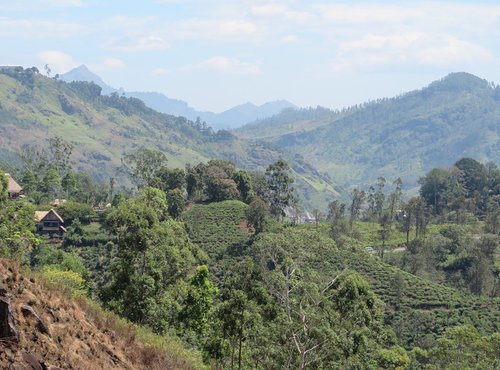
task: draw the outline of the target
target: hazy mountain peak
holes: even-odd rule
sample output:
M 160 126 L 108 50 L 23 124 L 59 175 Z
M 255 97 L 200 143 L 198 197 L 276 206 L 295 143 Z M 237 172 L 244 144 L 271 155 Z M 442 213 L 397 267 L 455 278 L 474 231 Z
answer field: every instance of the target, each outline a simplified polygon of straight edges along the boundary
M 441 79 L 434 82 L 429 85 L 429 88 L 438 90 L 461 91 L 472 91 L 472 90 L 488 88 L 490 86 L 487 80 L 478 77 L 472 74 L 465 72 L 454 72 L 447 75 Z
M 102 79 L 102 78 L 93 72 L 85 65 L 81 65 L 60 76 L 61 80 L 68 82 L 77 81 L 82 81 L 93 82 L 98 85 L 102 88 L 102 94 L 109 94 L 117 90 L 106 84 Z
M 170 98 L 161 93 L 153 92 L 128 92 L 121 89 L 116 89 L 106 84 L 98 75 L 93 72 L 85 65 L 81 65 L 60 76 L 62 80 L 67 82 L 76 81 L 84 81 L 93 82 L 102 87 L 102 94 L 109 94 L 113 92 L 117 92 L 128 97 L 134 97 L 143 100 L 145 104 L 151 108 L 161 112 L 178 116 L 182 116 L 195 121 L 199 116 L 202 121 L 206 121 L 209 125 L 217 129 L 224 129 L 240 127 L 249 122 L 259 119 L 267 118 L 279 113 L 286 108 L 296 108 L 295 105 L 285 100 L 278 100 L 266 103 L 259 106 L 251 102 L 247 102 L 229 109 L 223 112 L 218 113 L 199 111 L 189 106 L 187 102 L 180 100 Z

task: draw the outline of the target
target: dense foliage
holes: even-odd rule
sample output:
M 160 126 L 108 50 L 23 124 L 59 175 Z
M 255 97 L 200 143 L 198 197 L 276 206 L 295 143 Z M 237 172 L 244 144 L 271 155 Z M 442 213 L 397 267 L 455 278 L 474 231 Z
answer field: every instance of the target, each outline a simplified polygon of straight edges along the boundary
M 332 201 L 324 223 L 317 217 L 311 225 L 297 225 L 297 219 L 286 217 L 285 210 L 293 208 L 294 193 L 290 167 L 282 159 L 270 165 L 264 175 L 237 169 L 231 161 L 215 160 L 182 169 L 169 167 L 167 159 L 159 150 L 141 148 L 124 158 L 123 164 L 138 189 L 116 191 L 113 181 L 102 190 L 84 173 L 73 172 L 70 146 L 58 137 L 49 151 L 25 156 L 20 174 L 33 174 L 21 178 L 27 198 L 7 200 L 5 176 L 0 176 L 0 251 L 3 256 L 15 258 L 42 272 L 47 279 L 74 294 L 86 294 L 99 300 L 104 307 L 135 323 L 145 326 L 159 334 L 173 333 L 202 353 L 206 363 L 214 368 L 297 369 L 391 369 L 479 367 L 494 368 L 498 365 L 499 302 L 497 205 L 499 176 L 495 165 L 463 158 L 452 169 L 435 169 L 422 179 L 421 196 L 405 200 L 401 178 L 391 183 L 381 177 L 368 190 L 352 189 L 350 202 Z M 62 241 L 34 238 L 34 207 L 56 207 L 46 202 L 61 194 L 69 198 L 56 208 L 68 221 L 68 231 Z M 67 180 L 58 184 L 57 177 Z

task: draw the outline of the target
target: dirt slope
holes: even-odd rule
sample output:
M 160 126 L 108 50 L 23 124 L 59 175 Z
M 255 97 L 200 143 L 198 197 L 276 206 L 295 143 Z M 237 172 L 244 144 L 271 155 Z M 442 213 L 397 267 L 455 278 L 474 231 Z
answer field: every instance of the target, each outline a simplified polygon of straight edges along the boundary
M 190 368 L 190 366 L 178 360 L 173 362 L 164 355 L 140 344 L 134 339 L 134 328 L 117 332 L 107 328 L 114 327 L 108 319 L 99 318 L 92 312 L 84 299 L 69 300 L 55 290 L 46 288 L 34 278 L 29 278 L 22 275 L 15 264 L 10 261 L 0 259 L 0 369 L 53 369 L 84 369 L 88 370 L 101 369 L 143 369 Z

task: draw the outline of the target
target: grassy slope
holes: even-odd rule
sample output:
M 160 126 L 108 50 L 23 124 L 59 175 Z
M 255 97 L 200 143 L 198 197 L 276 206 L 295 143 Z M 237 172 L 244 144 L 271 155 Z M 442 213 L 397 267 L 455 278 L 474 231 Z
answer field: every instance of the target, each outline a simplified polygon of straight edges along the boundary
M 339 265 L 348 266 L 366 277 L 379 297 L 386 303 L 386 322 L 395 328 L 403 340 L 405 345 L 422 344 L 427 335 L 433 337 L 441 333 L 448 327 L 470 323 L 485 333 L 499 332 L 500 318 L 500 300 L 481 298 L 472 295 L 459 292 L 455 289 L 446 287 L 415 276 L 383 262 L 379 259 L 364 252 L 339 251 Z M 406 283 L 401 295 L 398 299 L 397 286 L 393 281 L 397 273 L 401 275 Z
M 25 270 L 21 271 L 16 263 L 0 258 L 0 287 L 8 292 L 12 303 L 13 313 L 20 338 L 19 343 L 10 343 L 6 341 L 0 341 L 0 368 L 7 369 L 14 363 L 20 368 L 42 368 L 42 366 L 33 367 L 26 363 L 22 352 L 28 352 L 38 361 L 44 361 L 43 368 L 80 369 L 141 369 L 158 370 L 167 368 L 184 369 L 205 369 L 200 354 L 186 347 L 177 337 L 168 335 L 159 336 L 146 329 L 129 323 L 113 314 L 105 311 L 96 304 L 81 296 L 71 297 L 71 290 L 60 281 L 56 283 L 43 273 L 34 273 Z M 48 330 L 41 330 L 34 316 L 23 314 L 22 306 L 26 304 L 30 305 L 43 322 Z
M 209 256 L 212 260 L 216 260 L 226 253 L 231 253 L 231 248 L 239 245 L 250 237 L 245 221 L 245 212 L 248 206 L 244 203 L 232 200 L 207 204 L 197 204 L 184 213 L 182 218 L 186 223 L 191 240 L 202 248 Z

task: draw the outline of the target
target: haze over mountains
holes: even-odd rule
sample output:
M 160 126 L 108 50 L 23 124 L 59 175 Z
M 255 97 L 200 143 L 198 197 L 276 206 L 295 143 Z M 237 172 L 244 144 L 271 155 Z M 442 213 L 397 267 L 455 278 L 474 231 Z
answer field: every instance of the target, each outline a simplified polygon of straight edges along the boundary
M 249 102 L 239 105 L 220 113 L 216 113 L 208 111 L 198 111 L 186 102 L 181 100 L 170 98 L 161 93 L 153 92 L 126 91 L 123 89 L 115 89 L 104 82 L 101 77 L 90 71 L 87 66 L 81 65 L 60 76 L 62 80 L 67 82 L 76 81 L 82 81 L 93 82 L 102 87 L 102 94 L 107 95 L 115 92 L 130 97 L 141 99 L 149 107 L 154 109 L 159 112 L 165 113 L 177 116 L 182 116 L 194 121 L 198 118 L 203 121 L 215 129 L 227 129 L 240 127 L 247 123 L 258 119 L 262 119 L 273 116 L 286 108 L 297 108 L 295 105 L 285 100 L 279 100 L 263 104 L 259 106 Z

